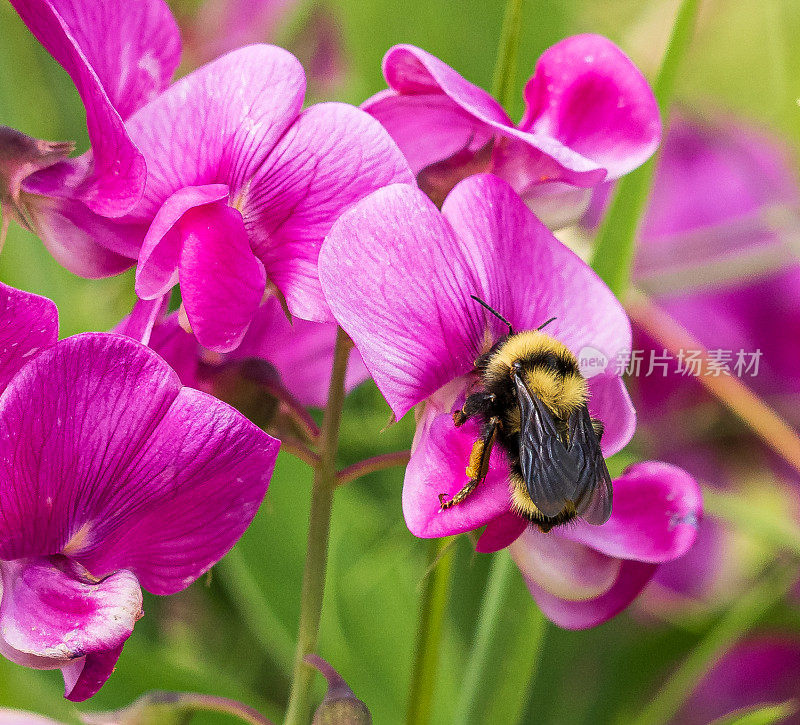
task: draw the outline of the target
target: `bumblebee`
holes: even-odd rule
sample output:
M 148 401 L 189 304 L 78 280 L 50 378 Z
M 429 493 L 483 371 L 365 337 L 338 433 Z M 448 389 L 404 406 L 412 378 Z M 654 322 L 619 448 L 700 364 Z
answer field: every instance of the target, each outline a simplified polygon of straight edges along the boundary
M 580 374 L 577 359 L 567 347 L 542 331 L 555 317 L 534 330 L 515 333 L 510 323 L 481 299 L 471 297 L 508 326 L 508 332 L 474 363 L 483 388 L 467 396 L 462 409 L 453 414 L 455 426 L 460 426 L 473 417 L 481 422 L 481 436 L 473 445 L 466 471 L 469 482 L 449 500 L 444 493 L 439 496 L 441 507 L 445 509 L 464 501 L 487 476 L 492 447 L 497 444 L 506 451 L 510 464 L 510 489 L 513 511 L 546 532 L 579 516 L 594 525 L 604 524 L 610 516 L 612 504 L 612 483 L 600 446 L 603 429 L 601 421 L 591 418 L 587 405 L 589 394 L 586 379 Z

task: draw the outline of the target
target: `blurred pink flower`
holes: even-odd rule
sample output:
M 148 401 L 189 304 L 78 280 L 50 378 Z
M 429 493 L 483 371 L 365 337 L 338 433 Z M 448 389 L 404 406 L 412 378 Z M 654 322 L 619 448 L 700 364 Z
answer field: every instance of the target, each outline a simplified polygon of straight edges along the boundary
M 320 278 L 335 318 L 356 344 L 366 366 L 398 419 L 419 403 L 417 430 L 403 488 L 403 509 L 409 530 L 419 537 L 437 537 L 464 532 L 487 524 L 503 531 L 506 546 L 523 531 L 524 520 L 510 513 L 507 460 L 499 447 L 493 452 L 489 475 L 471 496 L 458 505 L 441 511 L 439 494 L 452 495 L 468 481 L 464 470 L 479 429 L 473 420 L 456 429 L 451 415 L 458 401 L 475 382 L 471 374 L 475 359 L 508 330 L 469 296 L 478 295 L 510 320 L 516 331 L 531 330 L 555 316 L 547 331 L 577 355 L 586 347 L 604 351 L 610 360 L 630 352 L 630 326 L 622 307 L 590 268 L 551 235 L 504 180 L 485 174 L 468 178 L 454 188 L 440 212 L 422 192 L 408 185 L 392 185 L 373 194 L 340 217 L 327 237 L 320 255 Z M 602 445 L 605 456 L 621 449 L 631 437 L 635 424 L 635 414 L 621 379 L 611 372 L 598 371 L 589 382 L 591 414 L 605 423 Z
M 101 333 L 82 334 L 57 342 L 57 311 L 51 301 L 0 284 L 0 604 L 0 653 L 16 663 L 40 669 L 62 669 L 67 699 L 79 701 L 94 695 L 108 678 L 142 611 L 142 587 L 160 596 L 181 591 L 216 563 L 235 543 L 254 516 L 269 484 L 279 444 L 231 408 L 210 396 L 182 386 L 176 374 L 154 352 L 124 336 Z
M 755 637 L 738 643 L 716 663 L 709 673 L 698 683 L 693 692 L 672 722 L 681 725 L 703 725 L 747 708 L 785 703 L 790 700 L 800 701 L 800 641 L 793 635 L 782 636 L 775 634 Z M 775 722 L 788 723 L 800 723 L 800 716 L 795 709 L 794 715 Z
M 505 179 L 545 221 L 573 218 L 577 207 L 588 202 L 589 190 L 607 179 L 615 179 L 639 166 L 653 154 L 660 140 L 661 128 L 658 108 L 647 82 L 626 55 L 610 41 L 598 35 L 577 35 L 558 42 L 541 56 L 524 92 L 527 111 L 516 126 L 495 99 L 434 56 L 412 45 L 398 45 L 387 51 L 382 68 L 389 87 L 361 105 L 388 129 L 406 156 L 422 188 L 440 206 L 452 186 L 467 176 L 487 170 Z
M 614 481 L 614 503 L 611 518 L 603 526 L 591 526 L 582 521 L 544 533 L 530 526 L 511 546 L 511 552 L 523 575 L 534 599 L 547 617 L 560 626 L 569 629 L 581 629 L 599 625 L 626 608 L 649 582 L 661 564 L 673 560 L 689 551 L 694 544 L 702 511 L 700 490 L 695 480 L 683 470 L 667 463 L 650 461 L 633 465 Z M 479 550 L 486 550 L 491 524 L 479 541 Z

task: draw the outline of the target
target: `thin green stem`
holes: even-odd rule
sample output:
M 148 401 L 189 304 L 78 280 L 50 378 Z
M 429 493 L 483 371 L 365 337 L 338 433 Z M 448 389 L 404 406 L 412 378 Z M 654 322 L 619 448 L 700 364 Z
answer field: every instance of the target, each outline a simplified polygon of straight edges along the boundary
M 761 579 L 752 589 L 736 600 L 665 682 L 655 695 L 639 714 L 633 717 L 626 716 L 618 720 L 633 725 L 659 725 L 671 721 L 698 682 L 727 651 L 744 635 L 775 605 L 784 598 L 796 580 L 796 566 L 777 566 Z
M 349 483 L 369 474 L 395 467 L 404 466 L 408 464 L 410 457 L 410 451 L 405 450 L 384 454 L 369 458 L 347 467 L 338 472 L 337 477 L 337 485 L 341 486 Z
M 242 553 L 238 548 L 234 548 L 215 566 L 214 571 L 230 594 L 233 603 L 249 632 L 261 646 L 266 654 L 286 673 L 292 672 L 295 645 L 293 637 L 270 607 L 255 578 L 252 574 Z
M 522 7 L 522 0 L 508 0 L 505 12 L 501 33 L 501 38 L 493 78 L 492 92 L 495 97 L 504 107 L 508 108 L 512 99 L 516 74 L 519 40 L 521 29 Z
M 338 329 L 327 406 L 324 413 L 319 440 L 319 459 L 316 465 L 312 493 L 307 547 L 301 597 L 301 606 L 297 646 L 294 662 L 294 676 L 284 725 L 306 725 L 309 720 L 311 687 L 315 670 L 304 661 L 305 656 L 316 650 L 324 592 L 331 514 L 334 489 L 336 485 L 336 455 L 338 448 L 339 432 L 345 393 L 345 377 L 348 359 L 352 343 L 344 332 Z
M 81 720 L 90 725 L 97 725 L 108 722 L 143 722 L 182 723 L 193 714 L 199 712 L 212 712 L 232 715 L 252 725 L 272 725 L 271 721 L 254 709 L 240 702 L 227 698 L 197 693 L 154 691 L 144 695 L 124 710 L 104 713 L 83 713 Z
M 463 679 L 453 721 L 454 725 L 466 725 L 483 722 L 485 703 L 481 704 L 481 698 L 486 699 L 485 683 L 492 681 L 492 673 L 496 668 L 493 645 L 500 634 L 501 621 L 510 607 L 517 609 L 515 584 L 516 568 L 508 551 L 504 550 L 494 555 L 479 614 L 475 638 Z M 530 602 L 532 614 L 530 618 L 519 613 L 514 619 L 531 626 L 524 636 L 530 665 L 525 674 L 528 681 L 533 674 L 538 660 L 538 648 L 544 632 L 544 618 L 534 604 Z M 514 709 L 521 710 L 525 703 L 520 701 Z M 525 591 L 525 598 L 529 601 L 529 595 Z
M 419 620 L 416 641 L 415 659 L 412 672 L 406 721 L 407 725 L 426 725 L 430 720 L 442 636 L 452 574 L 452 568 L 454 552 L 451 539 L 443 539 L 429 541 L 428 558 L 428 571 L 423 581 L 423 590 L 421 594 L 419 606 Z
M 637 232 L 648 198 L 655 169 L 655 156 L 621 180 L 618 184 L 604 221 L 599 230 L 592 261 L 593 268 L 619 298 L 624 299 L 629 284 Z M 678 10 L 668 45 L 654 85 L 654 93 L 660 109 L 663 128 L 667 128 L 678 72 L 691 40 L 699 0 L 684 0 Z

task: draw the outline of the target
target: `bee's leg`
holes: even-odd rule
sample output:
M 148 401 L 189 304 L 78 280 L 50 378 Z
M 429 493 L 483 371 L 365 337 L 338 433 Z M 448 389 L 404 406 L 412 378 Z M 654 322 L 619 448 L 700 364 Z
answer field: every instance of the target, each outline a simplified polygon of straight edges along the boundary
M 496 400 L 495 394 L 483 391 L 479 391 L 468 396 L 461 410 L 453 413 L 454 424 L 458 427 L 464 424 L 470 418 L 482 414 L 487 414 Z
M 604 431 L 604 424 L 600 420 L 592 418 L 591 421 L 593 429 L 597 438 L 598 442 L 601 441 Z
M 468 483 L 450 499 L 446 500 L 446 494 L 438 494 L 442 511 L 465 500 L 485 478 L 488 472 L 491 451 L 495 442 L 498 428 L 501 423 L 499 417 L 491 417 L 485 426 L 482 437 L 476 441 L 473 447 L 466 472 L 469 477 Z

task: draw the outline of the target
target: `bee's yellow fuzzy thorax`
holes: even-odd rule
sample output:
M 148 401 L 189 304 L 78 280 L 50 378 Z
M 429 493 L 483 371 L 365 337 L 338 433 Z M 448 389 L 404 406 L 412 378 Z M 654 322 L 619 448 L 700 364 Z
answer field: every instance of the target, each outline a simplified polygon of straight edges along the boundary
M 585 404 L 588 399 L 588 389 L 586 381 L 578 371 L 577 360 L 571 351 L 561 342 L 540 331 L 525 331 L 511 336 L 495 353 L 487 365 L 485 374 L 487 378 L 497 380 L 511 375 L 512 367 L 515 362 L 522 362 L 524 369 L 524 381 L 529 390 L 534 394 L 560 418 L 565 419 L 573 412 Z M 570 372 L 563 373 L 536 362 L 543 355 L 550 355 L 563 362 Z

